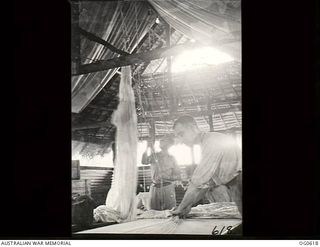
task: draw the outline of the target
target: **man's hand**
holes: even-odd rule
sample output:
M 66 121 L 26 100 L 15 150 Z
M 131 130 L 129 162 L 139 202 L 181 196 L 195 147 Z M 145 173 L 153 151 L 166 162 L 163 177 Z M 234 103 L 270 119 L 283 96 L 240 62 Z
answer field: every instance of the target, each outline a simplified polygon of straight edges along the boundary
M 180 207 L 174 208 L 171 212 L 173 216 L 179 216 L 179 218 L 186 218 L 187 214 L 191 211 L 191 206 L 187 206 L 189 207 L 186 207 L 182 209 Z

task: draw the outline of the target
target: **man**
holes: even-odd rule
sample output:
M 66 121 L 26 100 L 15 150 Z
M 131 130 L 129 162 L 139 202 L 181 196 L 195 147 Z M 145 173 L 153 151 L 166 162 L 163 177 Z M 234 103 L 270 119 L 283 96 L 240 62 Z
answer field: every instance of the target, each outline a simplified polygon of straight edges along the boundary
M 189 185 L 183 199 L 178 208 L 172 211 L 172 215 L 178 215 L 181 217 L 185 217 L 190 211 L 192 206 L 205 197 L 206 193 L 211 194 L 211 198 L 213 198 L 217 201 L 234 201 L 238 207 L 240 213 L 242 214 L 242 177 L 241 173 L 242 169 L 242 161 L 240 148 L 232 137 L 217 132 L 201 133 L 193 117 L 189 116 L 182 116 L 175 121 L 173 128 L 176 137 L 185 144 L 191 147 L 196 144 L 200 145 L 202 151 L 202 157 L 200 163 L 194 171 Z
M 152 146 L 150 142 L 149 142 L 148 146 L 151 147 L 151 154 L 149 155 L 145 152 L 142 157 L 142 164 L 151 164 L 151 175 L 152 183 L 150 187 L 150 209 L 159 210 L 173 209 L 176 205 L 175 186 L 175 181 L 181 179 L 180 169 L 179 168 L 174 157 L 168 153 L 169 147 L 174 144 L 173 138 L 167 136 L 160 140 L 160 144 L 161 152 L 155 153 Z

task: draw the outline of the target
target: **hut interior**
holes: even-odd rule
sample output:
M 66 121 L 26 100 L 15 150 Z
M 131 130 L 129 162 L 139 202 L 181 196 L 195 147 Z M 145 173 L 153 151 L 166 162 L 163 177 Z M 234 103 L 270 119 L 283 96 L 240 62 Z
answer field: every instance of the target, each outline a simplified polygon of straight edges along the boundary
M 71 1 L 72 17 L 72 52 L 71 56 L 72 66 L 71 87 L 72 101 L 72 192 L 75 202 L 73 206 L 74 217 L 80 217 L 83 212 L 75 211 L 79 196 L 90 196 L 92 209 L 105 204 L 112 182 L 116 149 L 116 127 L 112 121 L 112 116 L 119 104 L 119 88 L 123 66 L 130 66 L 132 74 L 132 87 L 134 94 L 138 136 L 137 160 L 138 174 L 136 194 L 148 193 L 152 182 L 150 165 L 143 165 L 141 161 L 142 153 L 147 149 L 147 143 L 152 137 L 155 141 L 155 150 L 159 149 L 159 141 L 163 136 L 173 133 L 173 123 L 176 118 L 186 114 L 194 117 L 200 130 L 204 132 L 219 132 L 232 136 L 241 148 L 242 119 L 241 104 L 241 21 L 240 0 L 192 0 L 188 1 L 176 0 L 167 1 L 153 0 L 143 1 Z M 150 226 L 151 222 L 158 227 L 150 228 L 150 233 L 206 234 L 212 235 L 212 225 L 216 225 L 223 232 L 222 226 L 237 226 L 241 220 L 236 216 L 222 218 L 188 219 L 170 232 L 160 229 L 171 229 L 172 223 L 162 219 L 139 219 L 140 225 Z M 194 168 L 201 158 L 199 153 L 194 153 L 185 145 L 177 144 L 169 148 L 181 169 L 182 182 L 175 187 L 177 205 L 181 202 L 185 192 L 185 188 Z M 92 222 L 92 215 L 89 213 L 89 224 L 79 224 L 73 221 L 73 230 L 76 234 L 91 233 L 107 234 L 112 233 L 143 233 L 135 228 L 135 221 L 117 224 L 112 223 Z M 203 200 L 203 205 L 209 203 Z

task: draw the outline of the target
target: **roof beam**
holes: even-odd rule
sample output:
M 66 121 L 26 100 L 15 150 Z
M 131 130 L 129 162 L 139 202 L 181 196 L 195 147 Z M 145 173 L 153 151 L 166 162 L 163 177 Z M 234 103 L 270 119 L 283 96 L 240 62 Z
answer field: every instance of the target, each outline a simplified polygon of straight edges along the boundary
M 71 50 L 72 60 L 72 73 L 77 73 L 79 72 L 79 68 L 81 64 L 81 60 L 80 41 L 80 35 L 78 31 L 79 23 L 79 3 L 75 1 L 73 1 L 72 3 L 71 1 L 72 15 L 72 30 L 71 28 L 72 36 L 71 34 L 72 40 L 71 38 L 72 46 Z
M 90 40 L 100 44 L 106 47 L 112 51 L 118 54 L 122 55 L 126 55 L 130 54 L 115 47 L 106 41 L 95 35 L 79 27 L 78 28 L 78 32 L 85 37 Z
M 104 127 L 106 127 L 111 123 L 105 122 L 107 121 L 101 121 L 103 122 L 99 122 L 89 123 L 81 124 L 73 126 L 72 127 L 72 131 L 87 129 L 92 129 Z
M 214 131 L 213 122 L 213 118 L 212 116 L 213 112 L 211 106 L 212 106 L 211 99 L 208 95 L 207 100 L 207 106 L 208 114 L 209 122 L 210 132 L 213 132 Z
M 176 111 L 176 97 L 175 88 L 172 81 L 172 61 L 171 56 L 168 56 L 167 59 L 167 71 L 168 85 L 170 89 L 169 92 L 170 93 L 171 113 L 175 113 Z M 169 24 L 167 24 L 165 25 L 166 29 L 166 45 L 167 47 L 171 47 L 171 28 Z
M 138 123 L 142 123 L 149 120 L 160 121 L 170 121 L 178 117 L 181 113 L 177 112 L 176 114 L 163 114 L 160 116 L 150 116 L 148 113 L 147 116 L 142 117 L 138 117 Z M 104 121 L 100 121 L 102 122 L 96 122 L 90 123 L 80 124 L 73 126 L 72 127 L 72 131 L 101 128 L 110 126 L 110 122 Z M 187 114 L 192 116 L 195 117 L 208 116 L 208 111 L 198 111 L 196 112 L 187 112 Z M 228 109 L 222 109 L 216 110 L 214 114 L 220 114 L 230 112 L 230 108 L 226 108 Z
M 148 62 L 157 59 L 176 55 L 186 50 L 195 48 L 199 46 L 199 43 L 189 43 L 187 44 L 177 45 L 173 47 L 169 47 L 156 49 L 146 52 L 139 53 L 120 56 L 119 57 L 107 60 L 103 60 L 95 62 L 88 64 L 81 65 L 79 69 L 79 73 L 73 75 L 86 74 L 101 71 L 107 70 L 120 67 L 125 66 L 131 65 L 139 63 Z
M 112 111 L 112 112 L 116 110 L 117 109 L 107 108 L 109 107 L 104 107 L 96 105 L 91 104 L 87 106 L 88 108 L 97 109 L 103 111 Z

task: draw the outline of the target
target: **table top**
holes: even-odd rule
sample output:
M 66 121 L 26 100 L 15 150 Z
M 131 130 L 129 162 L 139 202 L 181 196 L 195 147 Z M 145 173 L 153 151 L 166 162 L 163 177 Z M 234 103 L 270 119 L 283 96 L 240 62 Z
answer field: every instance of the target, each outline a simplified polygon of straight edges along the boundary
M 232 229 L 241 224 L 241 219 L 209 219 L 180 219 L 178 223 L 175 223 L 169 219 L 141 219 L 125 223 L 117 224 L 106 226 L 96 228 L 78 232 L 75 234 L 143 234 L 172 234 L 195 235 L 222 235 L 229 234 Z

